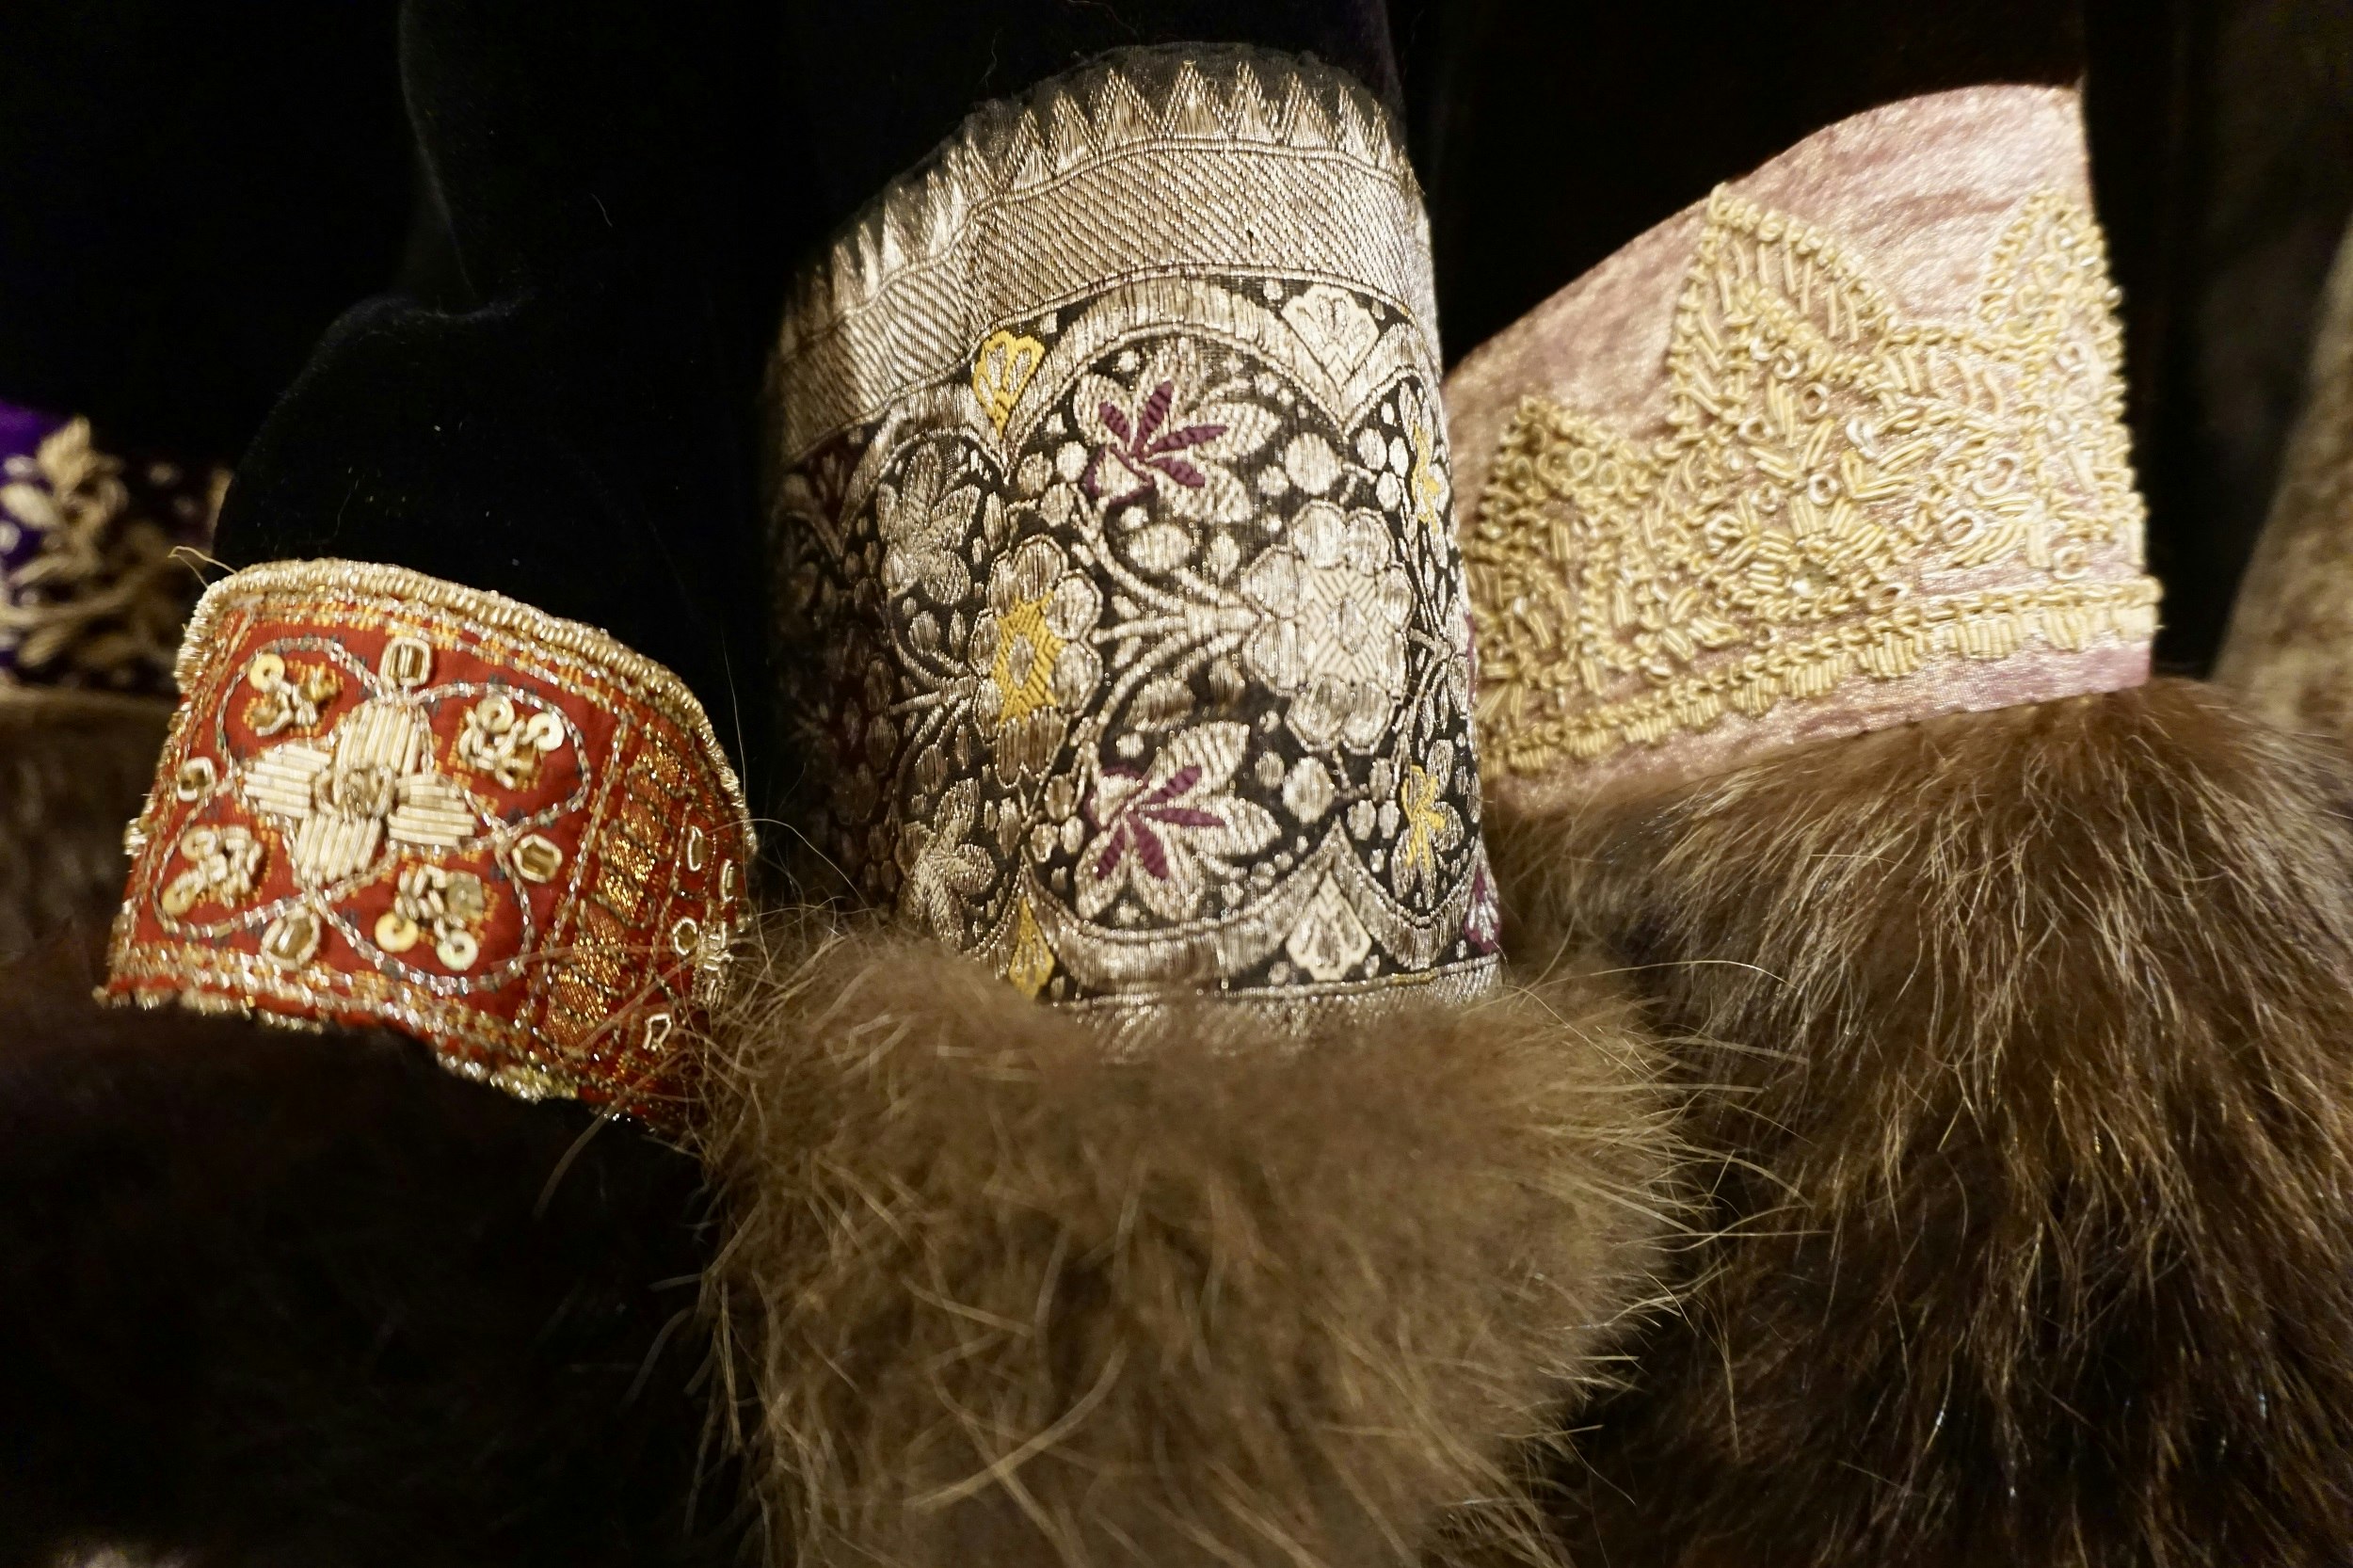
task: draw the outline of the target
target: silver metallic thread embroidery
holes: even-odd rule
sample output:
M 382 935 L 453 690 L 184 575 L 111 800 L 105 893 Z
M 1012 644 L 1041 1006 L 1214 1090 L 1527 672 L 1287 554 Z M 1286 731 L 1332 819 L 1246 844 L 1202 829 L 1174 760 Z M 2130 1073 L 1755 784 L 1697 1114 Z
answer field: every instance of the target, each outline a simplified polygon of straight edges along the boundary
M 1410 171 L 1380 108 L 1344 78 L 1302 61 L 1133 54 L 984 111 L 925 168 L 892 189 L 808 284 L 789 318 L 773 377 L 781 443 L 775 516 L 792 716 L 817 762 L 805 826 L 861 894 L 988 964 L 1030 995 L 1096 1006 L 1216 990 L 1280 1003 L 1434 982 L 1463 993 L 1490 982 L 1496 961 L 1467 698 L 1469 613 L 1451 518 L 1423 214 Z

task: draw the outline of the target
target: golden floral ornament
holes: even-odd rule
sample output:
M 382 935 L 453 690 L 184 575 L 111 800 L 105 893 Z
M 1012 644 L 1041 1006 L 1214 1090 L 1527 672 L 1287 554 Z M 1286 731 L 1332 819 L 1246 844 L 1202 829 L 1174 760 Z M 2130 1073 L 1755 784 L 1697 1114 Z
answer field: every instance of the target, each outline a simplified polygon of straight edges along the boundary
M 399 873 L 392 907 L 378 919 L 375 930 L 376 944 L 389 953 L 405 953 L 423 940 L 430 941 L 441 965 L 456 973 L 471 969 L 479 955 L 479 944 L 472 933 L 489 911 L 489 895 L 481 877 L 468 871 L 452 872 L 429 863 L 408 866 Z
M 1071 714 L 1084 711 L 1101 676 L 1101 659 L 1085 639 L 1095 631 L 1102 597 L 1093 581 L 1070 571 L 1062 549 L 1048 538 L 1032 538 L 992 567 L 985 603 L 976 619 L 968 660 L 979 679 L 974 713 L 989 733 L 1000 775 L 1026 776 L 1040 774 L 1062 744 Z
M 259 654 L 247 667 L 246 683 L 256 694 L 248 702 L 245 718 L 257 736 L 269 737 L 291 728 L 300 733 L 315 730 L 320 722 L 320 708 L 339 694 L 343 682 L 331 668 L 319 662 L 299 662 L 291 665 L 280 654 Z
M 819 762 L 796 821 L 829 873 L 1039 999 L 1139 1020 L 1171 996 L 1201 991 L 1288 1010 L 1430 986 L 1464 995 L 1493 983 L 1494 950 L 1472 939 L 1481 854 L 1464 654 L 1462 564 L 1453 533 L 1419 193 L 1380 107 L 1321 66 L 1144 55 L 1057 79 L 1026 104 L 985 109 L 918 178 L 899 186 L 797 291 L 774 368 L 780 461 L 773 499 L 788 720 Z M 1400 817 L 1401 760 L 1420 771 L 1416 818 Z M 1232 200 L 1178 210 L 1164 198 L 1182 188 L 1230 191 Z
M 975 398 L 1000 433 L 1042 360 L 1045 346 L 1036 339 L 1000 330 L 985 339 L 975 355 L 972 388 Z
M 244 1012 L 264 1019 L 389 1026 L 424 1040 L 449 1067 L 527 1097 L 573 1096 L 673 1125 L 690 1106 L 695 1065 L 682 1041 L 721 991 L 753 840 L 739 790 L 699 707 L 672 675 L 592 629 L 397 568 L 302 561 L 252 568 L 216 584 L 200 603 L 179 662 L 184 696 L 147 806 L 130 836 L 135 862 L 110 951 L 109 998 Z
M 155 698 L 168 694 L 173 645 L 196 592 L 197 577 L 176 552 L 207 547 L 227 479 L 226 472 L 128 457 L 101 448 L 87 419 L 61 419 L 0 402 L 0 696 L 71 692 Z
M 485 694 L 466 714 L 456 744 L 456 760 L 463 768 L 491 776 L 504 788 L 520 790 L 535 780 L 543 759 L 563 750 L 568 740 L 560 713 L 545 708 L 525 714 L 509 693 L 495 691 Z
M 1525 397 L 1504 431 L 1466 547 L 1481 657 L 1479 715 L 1486 761 L 1513 779 L 1569 778 L 1627 754 L 1828 698 L 1953 667 L 2031 658 L 2065 671 L 2066 690 L 2102 689 L 2145 673 L 2158 586 L 2140 571 L 2142 511 L 2129 466 L 2112 291 L 2097 226 L 2076 202 L 2048 189 L 2024 201 L 1985 264 L 1974 316 L 1960 322 L 1910 320 L 1835 237 L 1717 192 L 1673 318 L 1666 437 L 1641 443 L 1545 396 Z
M 160 902 L 167 913 L 181 917 L 204 902 L 230 907 L 252 897 L 264 856 L 264 847 L 248 829 L 232 824 L 225 827 L 195 826 L 181 835 L 177 847 L 180 857 L 189 865 L 164 888 Z
M 1460 817 L 1446 798 L 1454 760 L 1450 742 L 1440 741 L 1433 749 L 1429 765 L 1407 764 L 1398 793 L 1402 826 L 1390 856 L 1392 879 L 1401 896 L 1411 896 L 1417 885 L 1435 877 L 1440 856 L 1459 843 L 1464 829 Z

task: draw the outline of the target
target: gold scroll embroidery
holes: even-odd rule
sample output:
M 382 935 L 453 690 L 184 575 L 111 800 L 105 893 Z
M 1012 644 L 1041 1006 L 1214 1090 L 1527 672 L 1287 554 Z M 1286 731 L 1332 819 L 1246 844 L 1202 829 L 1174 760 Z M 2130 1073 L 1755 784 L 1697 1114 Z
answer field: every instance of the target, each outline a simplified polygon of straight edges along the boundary
M 1645 444 L 1540 396 L 1525 398 L 1504 433 L 1465 552 L 1481 641 L 1480 723 L 1487 763 L 1524 776 L 1711 727 L 1728 712 L 1757 717 L 1785 701 L 1821 698 L 1852 680 L 1897 680 L 1939 658 L 2002 660 L 2035 643 L 2062 652 L 2153 636 L 2157 584 L 2138 572 L 2142 511 L 2130 473 L 2111 290 L 2099 229 L 2080 207 L 2049 190 L 2027 200 L 1994 249 L 1973 320 L 1959 325 L 1910 322 L 1832 237 L 1718 191 L 1682 292 L 1668 355 L 1670 434 Z

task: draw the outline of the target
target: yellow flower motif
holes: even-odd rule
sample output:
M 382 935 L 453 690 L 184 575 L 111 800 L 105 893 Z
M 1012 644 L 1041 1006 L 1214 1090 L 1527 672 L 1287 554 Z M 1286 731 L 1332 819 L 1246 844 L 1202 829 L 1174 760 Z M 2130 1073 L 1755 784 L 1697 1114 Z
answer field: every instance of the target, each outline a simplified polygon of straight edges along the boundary
M 1005 777 L 1043 772 L 1062 742 L 1071 713 L 1081 711 L 1101 678 L 1101 659 L 1083 639 L 1094 629 L 1101 610 L 1101 592 L 1086 576 L 1071 571 L 1060 545 L 1043 537 L 1031 539 L 997 564 L 990 573 L 986 605 L 975 620 L 967 660 L 978 680 L 975 714 L 988 729 L 999 771 Z
M 1005 970 L 1005 978 L 1025 996 L 1034 1000 L 1052 975 L 1055 964 L 1054 952 L 1038 923 L 1030 901 L 1025 896 L 1018 904 L 1014 949 Z
M 999 725 L 1016 723 L 1034 710 L 1054 703 L 1050 683 L 1055 662 L 1066 644 L 1054 631 L 1047 618 L 1051 596 L 1043 595 L 1016 602 L 1000 620 L 1000 637 L 991 676 L 1000 695 Z
M 1435 418 L 1417 396 L 1402 397 L 1413 454 L 1407 491 L 1417 521 L 1430 530 L 1442 531 L 1447 524 L 1452 489 L 1444 465 Z
M 1400 897 L 1410 897 L 1417 886 L 1425 887 L 1434 895 L 1439 886 L 1437 856 L 1461 840 L 1461 824 L 1458 815 L 1443 798 L 1451 778 L 1452 744 L 1441 740 L 1433 749 L 1430 768 L 1410 764 L 1399 788 L 1399 802 L 1403 819 L 1393 859 L 1393 876 Z
M 1043 360 L 1046 347 L 1038 339 L 1000 329 L 984 341 L 975 356 L 971 385 L 975 398 L 1000 436 L 1014 409 Z

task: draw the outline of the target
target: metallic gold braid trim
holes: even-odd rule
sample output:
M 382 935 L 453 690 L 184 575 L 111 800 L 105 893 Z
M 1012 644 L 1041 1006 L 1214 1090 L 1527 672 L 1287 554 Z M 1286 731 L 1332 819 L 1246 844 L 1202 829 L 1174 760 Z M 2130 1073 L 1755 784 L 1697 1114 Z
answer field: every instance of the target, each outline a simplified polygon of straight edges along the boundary
M 800 294 L 771 376 L 780 439 L 773 510 L 789 722 L 817 762 L 798 811 L 808 840 L 859 895 L 988 966 L 1029 996 L 1103 1014 L 1113 1034 L 1181 997 L 1218 996 L 1281 1022 L 1353 1000 L 1494 983 L 1497 914 L 1481 845 L 1468 688 L 1469 627 L 1442 417 L 1426 223 L 1407 163 L 1380 106 L 1337 72 L 1275 55 L 1185 49 L 1129 53 L 984 110 L 922 169 L 895 186 Z
M 184 693 L 216 625 L 239 599 L 295 593 L 318 597 L 319 602 L 381 600 L 388 611 L 407 602 L 445 611 L 483 630 L 506 633 L 521 642 L 568 654 L 623 683 L 632 696 L 651 706 L 695 739 L 703 761 L 719 781 L 727 802 L 749 823 L 749 811 L 741 784 L 701 703 L 675 673 L 598 628 L 554 616 L 493 591 L 476 589 L 396 566 L 331 560 L 269 562 L 241 570 L 209 586 L 192 614 L 175 667 L 175 680 Z
M 1756 719 L 1785 702 L 1817 702 L 1852 680 L 1902 681 L 1940 660 L 2006 661 L 2035 644 L 2063 656 L 2150 642 L 2159 586 L 2140 572 L 2142 511 L 2129 467 L 2113 301 L 2098 227 L 2078 205 L 2052 190 L 2026 200 L 1993 252 L 1974 319 L 1956 325 L 1908 322 L 1833 237 L 1718 191 L 1688 274 L 1669 345 L 1671 434 L 1644 445 L 1543 397 L 1524 398 L 1503 436 L 1465 552 L 1481 637 L 1480 724 L 1487 760 L 1508 776 L 1533 776 L 1710 728 L 1729 713 Z M 2110 661 L 2085 666 L 2083 690 L 2112 682 Z
M 237 1013 L 280 1025 L 386 1025 L 424 1040 L 450 1069 L 527 1098 L 571 1096 L 674 1126 L 688 1114 L 696 1073 L 686 1043 L 726 987 L 754 839 L 742 792 L 699 704 L 671 672 L 592 628 L 399 568 L 325 561 L 278 563 L 237 573 L 208 590 L 192 619 L 177 669 L 184 693 L 147 806 L 125 838 L 134 864 L 110 952 L 107 1000 Z

